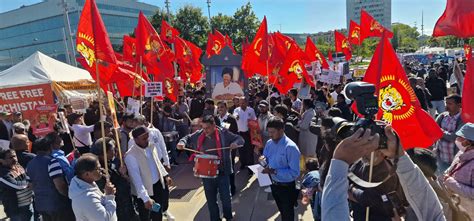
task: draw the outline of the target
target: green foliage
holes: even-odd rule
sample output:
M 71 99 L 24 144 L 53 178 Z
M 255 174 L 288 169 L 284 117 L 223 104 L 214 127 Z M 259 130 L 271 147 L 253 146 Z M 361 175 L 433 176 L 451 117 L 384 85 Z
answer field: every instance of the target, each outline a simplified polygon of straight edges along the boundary
M 207 35 L 210 30 L 209 23 L 207 17 L 203 15 L 202 9 L 188 5 L 187 5 L 177 11 L 175 22 L 171 24 L 180 31 L 180 35 L 182 38 L 191 42 L 202 48 L 205 48 L 207 41 Z
M 230 34 L 234 32 L 234 21 L 233 17 L 226 15 L 222 15 L 224 14 L 220 13 L 216 16 L 213 16 L 211 19 L 211 26 L 213 30 L 217 30 L 224 34 L 224 35 L 228 33 L 231 38 L 234 37 Z
M 418 31 L 416 27 L 412 27 L 408 25 L 399 23 L 397 23 L 392 25 L 392 29 L 394 34 L 394 36 L 391 43 L 395 50 L 402 52 L 412 52 L 416 51 L 419 47 L 419 43 L 418 38 L 420 37 L 420 33 Z
M 235 12 L 233 16 L 233 26 L 232 24 L 233 29 L 231 33 L 228 33 L 233 40 L 234 46 L 237 52 L 240 53 L 242 49 L 242 44 L 247 37 L 249 41 L 252 41 L 260 24 L 259 20 L 255 14 L 249 1 L 246 5 L 244 5 Z

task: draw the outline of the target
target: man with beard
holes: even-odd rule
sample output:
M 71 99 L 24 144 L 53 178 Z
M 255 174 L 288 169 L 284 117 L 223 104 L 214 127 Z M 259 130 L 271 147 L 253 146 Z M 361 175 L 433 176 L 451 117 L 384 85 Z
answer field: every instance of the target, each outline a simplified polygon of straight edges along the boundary
M 135 128 L 136 124 L 135 114 L 133 113 L 125 113 L 122 118 L 122 125 L 120 129 L 120 145 L 122 153 L 126 153 L 128 149 L 128 143 L 130 139 L 130 132 Z

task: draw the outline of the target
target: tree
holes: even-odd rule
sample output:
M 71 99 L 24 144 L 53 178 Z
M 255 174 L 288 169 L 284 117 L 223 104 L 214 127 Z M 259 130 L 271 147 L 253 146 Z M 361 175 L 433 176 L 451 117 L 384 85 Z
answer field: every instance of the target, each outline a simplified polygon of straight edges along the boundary
M 171 24 L 180 31 L 180 35 L 182 38 L 191 42 L 202 48 L 202 49 L 206 47 L 207 39 L 207 35 L 210 30 L 208 21 L 207 17 L 203 15 L 202 10 L 199 8 L 187 5 L 182 8 L 180 8 L 176 14 L 174 23 Z
M 162 20 L 164 20 L 168 22 L 169 24 L 174 25 L 175 21 L 175 16 L 171 13 L 168 15 L 166 11 L 162 9 L 159 8 L 155 13 L 150 19 L 150 22 L 155 29 L 158 30 L 158 34 L 160 32 Z M 169 15 L 169 19 L 168 21 L 168 17 Z
M 398 30 L 393 30 L 393 37 L 391 41 L 392 46 L 396 52 L 397 48 L 398 50 L 399 44 L 399 39 Z
M 232 33 L 234 33 L 234 27 L 233 23 L 234 23 L 233 17 L 226 15 L 222 15 L 224 14 L 220 13 L 216 16 L 213 16 L 211 19 L 211 26 L 213 30 L 217 30 L 224 34 L 224 35 L 227 34 L 232 38 Z
M 253 11 L 253 10 L 251 5 L 249 1 L 248 3 L 240 8 L 234 13 L 233 18 L 232 28 L 233 32 L 232 33 L 228 33 L 232 39 L 235 47 L 239 54 L 242 50 L 242 44 L 247 37 L 250 42 L 253 39 L 260 24 L 259 20 Z
M 418 32 L 416 27 L 412 27 L 408 25 L 399 23 L 397 23 L 392 25 L 392 29 L 394 34 L 394 36 L 392 39 L 392 45 L 394 49 L 398 49 L 401 51 L 408 52 L 412 52 L 416 51 L 419 47 L 418 37 L 419 38 L 420 37 L 420 33 Z

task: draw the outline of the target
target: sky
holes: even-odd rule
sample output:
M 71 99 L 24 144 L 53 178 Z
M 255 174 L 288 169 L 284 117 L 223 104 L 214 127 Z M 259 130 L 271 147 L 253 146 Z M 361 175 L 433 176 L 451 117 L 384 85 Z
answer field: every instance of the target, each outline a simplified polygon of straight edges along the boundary
M 233 15 L 236 9 L 250 1 L 253 7 L 255 13 L 259 19 L 263 19 L 263 15 L 267 17 L 269 31 L 275 31 L 279 30 L 284 33 L 313 33 L 343 28 L 346 28 L 346 0 L 211 0 L 211 17 L 220 13 L 227 15 Z M 421 32 L 422 11 L 424 15 L 424 33 L 430 36 L 437 20 L 443 12 L 446 4 L 446 0 L 392 0 L 392 22 L 398 22 L 418 27 Z M 173 12 L 185 5 L 190 5 L 202 8 L 204 14 L 208 16 L 207 5 L 207 0 L 171 0 L 170 8 Z M 40 0 L 0 0 L 0 13 L 18 8 L 22 5 L 28 5 L 40 2 Z M 139 1 L 158 6 L 163 8 L 165 0 L 137 0 Z

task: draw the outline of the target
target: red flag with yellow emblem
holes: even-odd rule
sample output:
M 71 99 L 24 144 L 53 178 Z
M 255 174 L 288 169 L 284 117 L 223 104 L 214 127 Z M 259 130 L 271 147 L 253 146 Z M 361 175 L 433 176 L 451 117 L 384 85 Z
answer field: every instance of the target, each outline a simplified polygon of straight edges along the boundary
M 383 32 L 386 32 L 385 35 L 388 39 L 393 37 L 393 33 L 388 30 L 384 27 L 374 18 L 368 13 L 364 10 L 362 8 L 361 12 L 360 23 L 360 43 L 362 43 L 364 39 L 368 38 L 369 37 L 382 37 Z
M 361 44 L 360 37 L 360 28 L 359 24 L 358 24 L 352 20 L 350 20 L 350 25 L 348 37 L 351 44 L 352 45 L 359 45 Z
M 176 37 L 181 33 L 176 29 L 174 28 L 170 25 L 164 20 L 162 20 L 160 35 L 163 40 L 169 43 L 173 42 L 175 37 Z
M 469 44 L 465 44 L 464 47 L 464 52 L 466 60 L 470 60 L 470 59 L 472 56 L 472 48 Z
M 375 85 L 378 96 L 378 101 L 379 111 L 376 118 L 391 124 L 400 137 L 401 143 L 405 149 L 409 149 L 417 147 L 427 148 L 440 138 L 443 134 L 440 128 L 433 118 L 426 112 L 422 109 L 414 91 L 410 85 L 405 71 L 399 61 L 395 52 L 388 39 L 383 37 L 377 47 L 370 64 L 365 74 L 364 81 Z
M 279 75 L 286 81 L 288 86 L 281 91 L 279 90 L 280 93 L 287 93 L 289 89 L 291 89 L 295 83 L 301 82 L 302 79 L 311 80 L 307 82 L 314 85 L 314 82 L 310 79 L 304 65 L 306 58 L 304 53 L 296 44 L 292 44 L 285 57 L 285 59 L 281 66 L 279 70 Z
M 132 64 L 136 63 L 136 42 L 135 38 L 131 37 L 127 35 L 124 35 L 123 38 L 123 60 Z
M 203 51 L 199 47 L 190 42 L 183 39 L 177 36 L 174 43 L 175 45 L 176 56 L 176 60 L 180 67 L 180 76 L 184 82 L 196 83 L 202 76 L 201 69 L 202 71 L 202 65 L 200 62 L 200 57 Z
M 318 49 L 309 36 L 308 35 L 305 48 L 305 52 L 308 58 L 311 62 L 314 61 L 319 61 L 319 62 L 324 69 L 329 69 L 329 65 L 324 56 Z
M 263 42 L 264 38 L 268 38 L 266 17 L 265 16 L 258 30 L 253 41 L 245 51 L 242 57 L 242 70 L 244 70 L 245 75 L 249 78 L 253 76 L 253 75 L 257 73 L 261 75 L 265 76 L 269 73 L 268 70 L 268 60 L 264 60 L 260 59 L 262 52 L 266 50 L 268 52 L 269 49 L 263 47 Z
M 344 53 L 345 57 L 345 58 L 348 62 L 351 58 L 352 56 L 352 51 L 351 46 L 347 38 L 341 33 L 337 31 L 335 31 L 335 46 L 336 52 L 340 52 Z
M 173 54 L 168 46 L 165 44 L 163 42 L 158 34 L 151 24 L 141 11 L 139 15 L 138 24 L 136 30 L 136 42 L 137 56 L 142 58 L 143 62 L 149 62 L 147 63 L 158 62 L 170 62 L 173 58 Z
M 214 55 L 216 55 L 220 54 L 221 50 L 225 47 L 226 43 L 225 42 L 225 38 L 221 33 L 216 30 L 215 30 L 214 34 L 209 32 L 207 45 L 206 49 L 206 53 L 208 56 L 208 58 Z
M 96 73 L 96 63 L 99 67 L 100 77 L 102 81 L 106 82 L 110 79 L 111 75 L 115 70 L 111 70 L 116 67 L 117 60 L 99 11 L 95 3 L 95 0 L 86 0 L 78 24 L 76 40 L 76 49 L 83 58 L 84 63 L 81 63 L 91 74 L 95 79 Z

